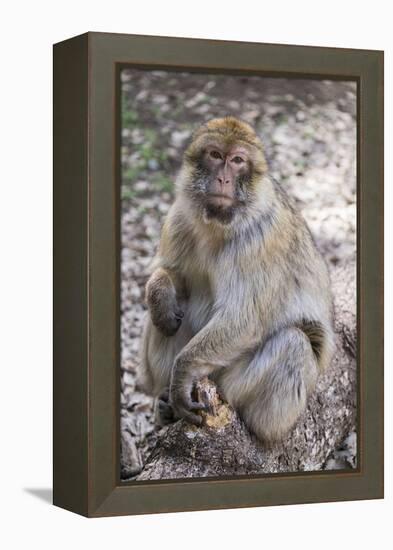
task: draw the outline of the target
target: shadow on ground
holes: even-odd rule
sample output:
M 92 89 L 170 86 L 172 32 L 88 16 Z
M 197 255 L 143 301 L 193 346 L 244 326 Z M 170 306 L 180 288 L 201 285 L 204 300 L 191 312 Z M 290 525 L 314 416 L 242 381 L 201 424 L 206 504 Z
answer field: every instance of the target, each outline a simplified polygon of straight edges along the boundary
M 24 491 L 29 494 L 49 504 L 53 504 L 53 490 L 49 488 L 24 488 Z

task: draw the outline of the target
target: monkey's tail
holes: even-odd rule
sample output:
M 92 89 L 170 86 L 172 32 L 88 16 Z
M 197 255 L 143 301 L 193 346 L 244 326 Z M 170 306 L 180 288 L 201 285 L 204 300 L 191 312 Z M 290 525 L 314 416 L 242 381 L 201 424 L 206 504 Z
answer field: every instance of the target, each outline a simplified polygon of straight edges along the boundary
M 319 321 L 303 319 L 301 323 L 297 326 L 305 333 L 309 340 L 315 357 L 321 369 L 324 369 L 330 361 L 334 350 L 334 341 L 332 331 Z

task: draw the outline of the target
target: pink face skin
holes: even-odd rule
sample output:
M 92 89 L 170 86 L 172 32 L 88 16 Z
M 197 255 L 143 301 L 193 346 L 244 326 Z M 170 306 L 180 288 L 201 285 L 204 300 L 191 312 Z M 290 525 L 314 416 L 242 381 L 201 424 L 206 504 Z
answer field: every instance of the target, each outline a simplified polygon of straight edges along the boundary
M 206 150 L 206 154 L 205 161 L 214 177 L 209 193 L 209 202 L 217 206 L 225 207 L 230 206 L 234 203 L 235 199 L 236 181 L 237 177 L 245 173 L 249 170 L 249 154 L 245 148 L 235 145 L 226 152 L 220 146 L 211 145 Z

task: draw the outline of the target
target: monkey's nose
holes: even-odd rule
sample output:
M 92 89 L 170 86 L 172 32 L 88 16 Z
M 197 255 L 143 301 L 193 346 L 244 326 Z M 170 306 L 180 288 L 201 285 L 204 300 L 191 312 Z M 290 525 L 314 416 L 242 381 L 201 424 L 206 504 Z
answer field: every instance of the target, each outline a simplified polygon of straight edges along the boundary
M 230 183 L 229 182 L 229 179 L 226 179 L 224 182 L 223 178 L 218 177 L 217 180 L 221 185 L 226 184 Z

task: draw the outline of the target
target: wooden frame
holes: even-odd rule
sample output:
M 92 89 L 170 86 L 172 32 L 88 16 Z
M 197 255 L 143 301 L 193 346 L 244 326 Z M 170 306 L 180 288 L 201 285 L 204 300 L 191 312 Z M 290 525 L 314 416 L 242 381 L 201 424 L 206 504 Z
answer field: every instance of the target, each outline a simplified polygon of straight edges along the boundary
M 89 33 L 54 45 L 54 486 L 54 504 L 90 517 L 329 501 L 382 498 L 383 494 L 383 52 L 371 51 L 94 33 Z M 255 74 L 275 76 L 356 80 L 358 88 L 358 364 L 359 383 L 360 465 L 355 471 L 279 474 L 242 478 L 119 483 L 119 188 L 120 172 L 119 149 L 119 69 L 128 65 L 156 68 Z

